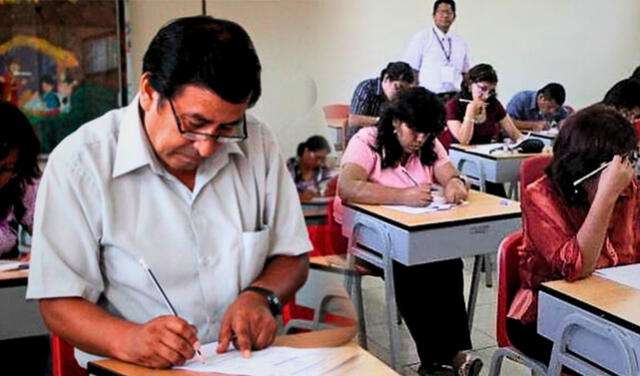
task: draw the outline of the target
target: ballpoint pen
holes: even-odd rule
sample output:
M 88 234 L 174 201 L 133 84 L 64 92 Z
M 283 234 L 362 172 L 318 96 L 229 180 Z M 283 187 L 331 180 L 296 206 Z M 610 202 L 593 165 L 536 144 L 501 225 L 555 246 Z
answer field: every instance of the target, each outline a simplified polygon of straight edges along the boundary
M 611 162 L 606 162 L 601 165 L 597 168 L 582 177 L 578 179 L 573 182 L 573 186 L 576 187 L 585 180 L 598 173 L 608 166 Z
M 407 176 L 416 187 L 420 185 L 419 184 L 409 173 L 406 169 L 405 167 L 401 167 L 401 171 Z
M 147 265 L 141 257 L 139 260 L 139 262 L 146 271 L 153 283 L 156 288 L 162 297 L 165 304 L 171 313 L 175 316 L 179 317 L 177 312 L 165 293 L 159 282 L 152 271 Z M 199 349 L 197 349 L 196 352 L 199 359 L 203 364 L 207 364 L 203 357 Z

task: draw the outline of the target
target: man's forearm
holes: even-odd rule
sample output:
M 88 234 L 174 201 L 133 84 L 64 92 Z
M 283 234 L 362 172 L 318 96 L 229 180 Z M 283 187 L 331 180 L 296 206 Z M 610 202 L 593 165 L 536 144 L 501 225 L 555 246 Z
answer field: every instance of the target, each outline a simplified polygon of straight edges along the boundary
M 305 282 L 307 278 L 309 267 L 309 259 L 308 254 L 297 256 L 276 256 L 268 263 L 263 272 L 251 285 L 265 288 L 274 292 L 283 303 L 288 301 L 294 296 L 296 292 Z
M 48 328 L 74 346 L 93 354 L 123 359 L 123 355 L 118 353 L 120 349 L 116 345 L 127 331 L 134 328 L 136 324 L 111 315 L 95 304 L 82 298 L 72 297 L 40 299 L 40 311 Z
M 528 130 L 537 131 L 544 130 L 546 127 L 546 121 L 525 121 L 513 119 L 513 121 L 516 127 L 520 130 Z

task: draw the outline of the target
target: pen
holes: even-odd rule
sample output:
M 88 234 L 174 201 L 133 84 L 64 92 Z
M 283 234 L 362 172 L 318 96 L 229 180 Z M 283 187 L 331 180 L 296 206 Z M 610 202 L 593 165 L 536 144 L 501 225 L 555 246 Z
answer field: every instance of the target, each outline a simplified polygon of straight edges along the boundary
M 603 164 L 594 170 L 590 172 L 582 177 L 578 179 L 573 182 L 573 186 L 576 187 L 585 180 L 598 173 L 608 166 L 611 162 L 608 162 Z
M 161 286 L 159 282 L 156 278 L 154 274 L 141 257 L 139 260 L 139 262 L 146 271 L 153 283 L 156 288 L 162 297 L 166 306 L 174 316 L 178 316 L 177 312 L 165 293 Z M 207 364 L 203 357 L 199 349 L 197 349 L 196 352 L 199 359 L 203 364 Z
M 472 102 L 472 100 L 460 98 L 461 99 L 457 99 L 461 102 L 470 103 Z
M 412 177 L 406 169 L 405 167 L 401 167 L 401 171 L 407 176 L 416 187 L 419 186 L 418 182 Z

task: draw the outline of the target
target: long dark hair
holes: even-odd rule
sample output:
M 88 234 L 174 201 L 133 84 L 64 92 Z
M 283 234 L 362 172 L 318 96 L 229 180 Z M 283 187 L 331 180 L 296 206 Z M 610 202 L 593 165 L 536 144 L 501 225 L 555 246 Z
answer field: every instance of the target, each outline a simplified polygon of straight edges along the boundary
M 596 104 L 579 111 L 565 120 L 557 137 L 553 149 L 553 160 L 545 172 L 555 184 L 567 204 L 574 206 L 588 206 L 587 194 L 582 184 L 577 187 L 573 187 L 573 182 L 598 167 L 603 163 L 609 162 L 615 155 L 624 155 L 636 149 L 637 145 L 637 137 L 634 127 L 618 111 L 606 105 Z
M 4 159 L 14 150 L 18 150 L 18 158 L 15 167 L 15 175 L 4 187 L 0 188 L 0 218 L 7 218 L 11 209 L 19 221 L 26 211 L 22 200 L 26 187 L 42 174 L 37 163 L 37 157 L 40 150 L 40 143 L 29 121 L 21 111 L 10 103 L 0 101 L 0 117 L 3 123 L 0 129 L 0 159 Z
M 437 155 L 434 150 L 434 141 L 436 137 L 445 127 L 445 110 L 442 101 L 433 93 L 421 87 L 412 87 L 399 92 L 392 101 L 383 106 L 381 117 L 377 127 L 378 131 L 376 143 L 374 150 L 382 156 L 381 168 L 394 167 L 398 165 L 404 152 L 395 132 L 394 120 L 404 122 L 411 130 L 429 135 L 419 151 L 421 164 L 431 166 L 437 159 Z

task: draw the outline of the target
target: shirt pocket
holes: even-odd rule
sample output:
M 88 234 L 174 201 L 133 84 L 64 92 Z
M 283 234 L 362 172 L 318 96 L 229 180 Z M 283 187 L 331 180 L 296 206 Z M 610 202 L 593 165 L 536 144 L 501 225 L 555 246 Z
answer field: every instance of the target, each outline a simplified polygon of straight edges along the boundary
M 270 240 L 270 228 L 264 225 L 260 230 L 256 231 L 242 232 L 242 237 L 241 268 L 240 275 L 242 288 L 246 287 L 258 277 L 263 271 L 268 255 Z

